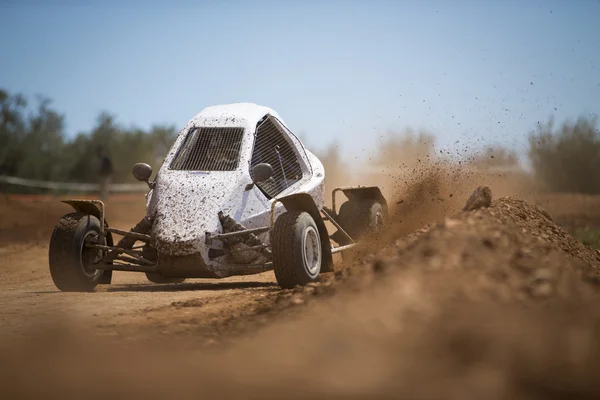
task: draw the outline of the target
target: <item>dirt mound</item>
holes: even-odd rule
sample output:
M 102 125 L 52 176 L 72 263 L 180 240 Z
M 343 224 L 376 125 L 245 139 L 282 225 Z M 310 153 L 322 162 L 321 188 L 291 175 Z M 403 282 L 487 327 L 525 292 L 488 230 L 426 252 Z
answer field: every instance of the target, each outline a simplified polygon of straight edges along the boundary
M 385 276 L 384 281 L 403 278 L 405 274 L 415 275 L 432 281 L 440 278 L 442 283 L 463 280 L 469 284 L 445 285 L 447 290 L 458 291 L 465 296 L 476 292 L 481 296 L 498 300 L 546 299 L 556 297 L 567 299 L 596 294 L 596 283 L 600 281 L 600 252 L 585 246 L 556 224 L 544 209 L 515 198 L 499 198 L 489 207 L 460 212 L 406 235 L 399 216 L 395 217 L 387 231 L 354 250 L 355 263 L 336 275 L 345 283 L 368 287 L 379 281 L 380 275 Z M 294 293 L 296 300 L 303 290 L 311 294 L 324 292 L 313 288 L 297 288 Z M 340 283 L 326 281 L 326 287 L 338 288 Z M 282 296 L 290 297 L 285 291 Z
M 416 269 L 421 272 L 432 271 L 443 273 L 474 275 L 466 279 L 471 283 L 464 290 L 476 290 L 473 280 L 481 283 L 481 287 L 501 297 L 520 298 L 525 295 L 545 297 L 561 293 L 563 281 L 578 274 L 587 279 L 595 280 L 600 272 L 600 253 L 584 246 L 555 224 L 544 210 L 536 206 L 530 206 L 520 199 L 502 198 L 493 203 L 492 207 L 458 214 L 385 246 L 379 253 L 363 255 L 363 262 L 353 267 L 360 270 Z
M 228 322 L 228 330 L 238 334 L 229 347 L 204 348 L 191 329 L 183 336 L 157 339 L 149 349 L 127 341 L 128 348 L 71 332 L 43 333 L 36 344 L 4 351 L 0 382 L 7 397 L 67 395 L 74 397 L 107 397 L 127 393 L 129 397 L 181 397 L 199 393 L 230 398 L 467 398 L 512 399 L 545 398 L 596 398 L 600 397 L 598 329 L 600 313 L 597 278 L 600 267 L 599 253 L 582 245 L 554 223 L 545 210 L 513 198 L 499 198 L 488 208 L 454 214 L 408 235 L 400 212 L 387 232 L 355 253 L 355 263 L 318 284 L 292 290 L 264 293 L 254 312 Z M 419 216 L 412 223 L 445 214 L 433 214 L 425 201 L 419 209 L 409 197 L 405 202 Z M 181 308 L 188 322 L 202 301 Z M 438 184 L 430 180 L 414 198 L 420 199 Z M 36 385 L 25 384 L 21 377 L 36 376 Z M 256 331 L 256 320 L 268 321 Z M 231 335 L 217 326 L 214 332 Z M 112 382 L 98 387 L 97 382 Z

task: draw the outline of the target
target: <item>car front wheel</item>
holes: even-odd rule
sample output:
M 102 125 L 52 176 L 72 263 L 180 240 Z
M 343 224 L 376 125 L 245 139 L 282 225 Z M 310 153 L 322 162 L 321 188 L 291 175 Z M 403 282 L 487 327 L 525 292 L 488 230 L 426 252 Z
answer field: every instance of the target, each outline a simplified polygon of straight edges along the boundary
M 55 227 L 50 241 L 49 252 L 49 265 L 51 276 L 57 288 L 63 291 L 74 291 L 81 292 L 92 291 L 102 280 L 104 271 L 94 268 L 94 264 L 98 261 L 101 255 L 100 250 L 86 246 L 86 242 L 90 241 L 95 242 L 100 234 L 100 221 L 94 216 L 77 212 L 64 215 Z
M 317 280 L 321 270 L 322 260 L 322 253 L 321 240 L 317 225 L 309 213 L 300 211 L 291 211 L 283 214 L 277 218 L 271 237 L 274 270 L 278 284 L 283 288 L 292 288 L 297 285 L 303 286 Z

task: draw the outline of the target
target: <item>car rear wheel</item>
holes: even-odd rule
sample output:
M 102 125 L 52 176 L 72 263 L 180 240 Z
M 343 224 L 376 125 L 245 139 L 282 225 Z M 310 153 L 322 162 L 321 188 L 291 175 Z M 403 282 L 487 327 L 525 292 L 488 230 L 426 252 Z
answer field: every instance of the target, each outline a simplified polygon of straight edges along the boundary
M 55 227 L 51 237 L 49 249 L 49 266 L 52 279 L 58 289 L 64 291 L 86 292 L 91 291 L 103 280 L 104 271 L 95 269 L 94 265 L 101 256 L 101 251 L 86 246 L 86 242 L 96 240 L 100 234 L 100 222 L 96 217 L 82 213 L 76 212 L 63 216 Z
M 347 201 L 341 205 L 338 215 L 338 220 L 340 225 L 354 240 L 358 240 L 367 234 L 380 231 L 387 220 L 387 216 L 384 207 L 376 200 L 364 200 L 360 201 Z
M 278 283 L 283 289 L 292 288 L 298 285 L 302 286 L 317 280 L 321 270 L 322 260 L 322 252 L 320 235 L 316 223 L 309 213 L 298 211 L 291 211 L 283 214 L 277 218 L 272 234 L 271 241 L 272 246 L 274 271 Z
M 338 215 L 338 221 L 341 227 L 356 241 L 358 241 L 370 233 L 380 232 L 387 220 L 387 214 L 385 209 L 382 204 L 375 200 L 363 200 L 361 201 L 347 201 L 341 205 Z M 349 261 L 353 255 L 347 250 L 341 252 L 343 261 Z M 335 236 L 341 238 L 341 245 L 345 245 L 351 242 L 344 236 L 337 234 Z

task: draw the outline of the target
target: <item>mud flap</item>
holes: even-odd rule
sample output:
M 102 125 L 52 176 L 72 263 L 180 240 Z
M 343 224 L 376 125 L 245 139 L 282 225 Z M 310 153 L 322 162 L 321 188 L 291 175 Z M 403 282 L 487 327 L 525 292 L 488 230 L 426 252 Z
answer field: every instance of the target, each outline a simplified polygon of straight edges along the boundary
M 351 244 L 352 243 L 348 237 L 341 232 L 342 231 L 337 230 L 335 233 L 330 236 L 331 239 L 337 243 L 342 246 Z
M 387 202 L 380 189 L 376 186 L 356 186 L 354 187 L 339 187 L 334 189 L 332 193 L 332 203 L 334 210 L 332 211 L 338 211 L 335 206 L 336 202 L 335 197 L 336 192 L 342 191 L 347 198 L 351 201 L 374 200 L 378 201 L 382 206 L 387 216 L 388 210 L 388 206 Z
M 112 283 L 113 270 L 105 270 L 102 276 L 99 281 L 99 284 L 103 284 L 108 285 Z M 107 232 L 106 240 L 108 246 L 113 246 L 113 238 L 111 233 Z M 105 220 L 105 227 L 108 227 L 108 225 Z
M 112 275 L 113 271 L 111 270 L 105 270 L 100 280 L 99 279 L 99 284 L 111 284 L 112 279 Z

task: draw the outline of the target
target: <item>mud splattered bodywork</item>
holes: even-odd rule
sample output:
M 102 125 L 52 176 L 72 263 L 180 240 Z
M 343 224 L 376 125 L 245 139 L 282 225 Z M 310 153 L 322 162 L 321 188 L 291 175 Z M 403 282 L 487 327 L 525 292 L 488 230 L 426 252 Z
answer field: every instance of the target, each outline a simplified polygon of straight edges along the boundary
M 273 170 L 282 169 L 285 175 L 285 162 L 295 162 L 301 173 L 295 180 L 287 179 L 276 197 L 282 197 L 296 193 L 309 193 L 320 210 L 323 204 L 324 171 L 321 162 L 303 146 L 299 140 L 291 133 L 277 113 L 271 109 L 253 104 L 242 103 L 206 108 L 198 114 L 182 129 L 159 170 L 152 191 L 148 194 L 147 215 L 154 221 L 151 232 L 152 244 L 159 252 L 159 271 L 165 275 L 204 276 L 208 275 L 225 276 L 238 273 L 243 269 L 252 271 L 254 267 L 248 267 L 250 257 L 243 257 L 239 248 L 236 256 L 209 257 L 211 246 L 206 244 L 205 235 L 223 233 L 223 227 L 219 219 L 220 211 L 249 229 L 269 225 L 273 191 L 252 182 L 251 169 L 259 151 L 266 152 L 271 159 L 277 154 L 280 165 L 273 165 Z M 202 152 L 206 156 L 220 150 L 217 136 L 215 148 L 207 150 L 199 148 L 207 143 L 192 143 L 191 136 L 201 134 L 208 128 L 226 128 L 242 130 L 239 152 L 229 150 L 227 155 L 232 164 L 238 166 L 233 170 L 185 170 L 174 168 L 174 161 L 185 152 Z M 258 149 L 257 137 L 261 130 L 269 128 L 269 135 L 278 135 L 291 150 L 285 153 L 274 142 L 272 150 L 267 143 Z M 263 233 L 257 236 L 265 245 L 269 245 L 269 234 Z M 284 211 L 282 204 L 275 204 L 275 217 Z M 212 243 L 212 252 L 222 249 L 222 243 Z M 256 260 L 263 263 L 269 261 L 263 258 Z M 265 269 L 257 266 L 255 273 Z
M 249 103 L 239 103 L 205 108 L 181 130 L 153 181 L 151 166 L 140 162 L 131 170 L 137 179 L 149 185 L 145 218 L 127 232 L 107 225 L 104 216 L 104 203 L 98 200 L 68 202 L 77 212 L 75 216 L 65 215 L 55 229 L 59 238 L 50 248 L 54 257 L 50 263 L 53 279 L 64 287 L 88 290 L 99 283 L 109 283 L 112 271 L 145 272 L 150 281 L 156 283 L 182 282 L 181 278 L 214 278 L 257 273 L 272 269 L 281 287 L 288 288 L 317 281 L 320 272 L 333 272 L 333 254 L 355 246 L 356 242 L 342 225 L 352 230 L 354 237 L 378 228 L 388 206 L 377 187 L 347 187 L 335 189 L 344 193 L 356 212 L 335 211 L 324 207 L 324 168 L 318 158 L 306 149 L 273 109 Z M 324 221 L 328 221 L 339 230 L 331 236 Z M 114 246 L 111 234 L 123 236 Z M 64 248 L 75 249 L 65 259 Z M 330 239 L 339 244 L 335 248 Z

